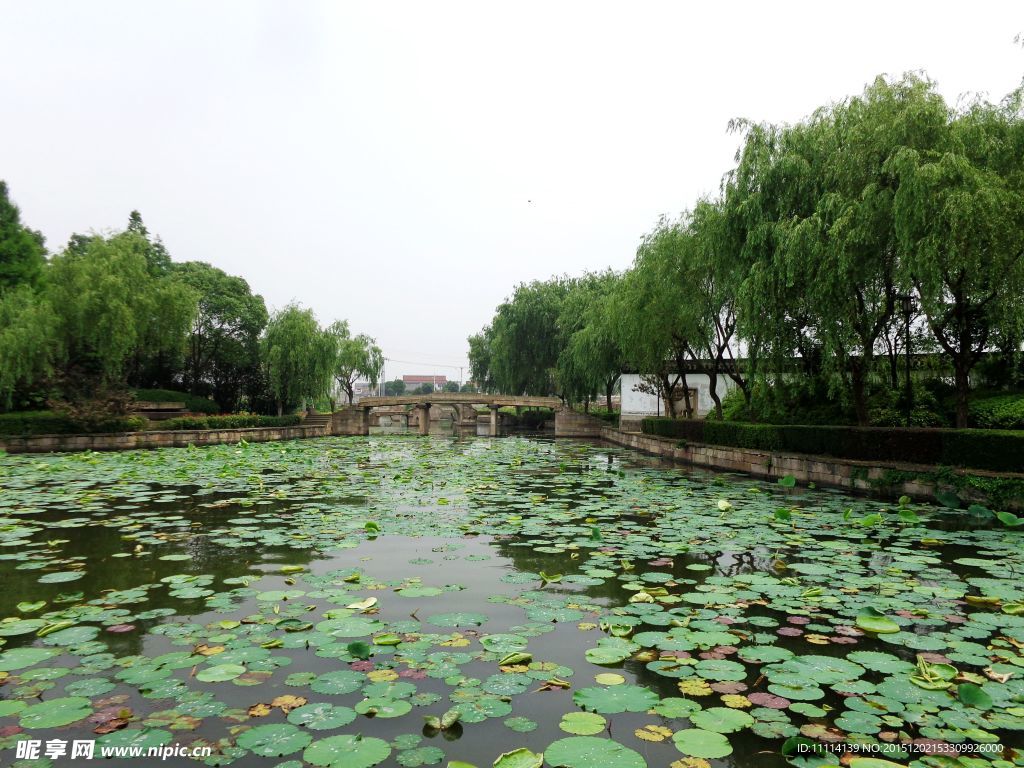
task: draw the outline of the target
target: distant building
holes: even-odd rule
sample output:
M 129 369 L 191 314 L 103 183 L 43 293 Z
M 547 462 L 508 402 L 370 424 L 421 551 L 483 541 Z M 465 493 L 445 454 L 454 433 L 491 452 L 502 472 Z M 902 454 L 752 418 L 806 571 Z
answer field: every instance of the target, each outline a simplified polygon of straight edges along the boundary
M 404 375 L 402 379 L 405 385 L 406 391 L 410 392 L 420 387 L 424 384 L 428 384 L 432 385 L 435 391 L 441 391 L 447 382 L 446 376 L 442 375 Z
M 366 397 L 376 396 L 380 394 L 380 387 L 372 385 L 368 382 L 362 381 L 357 381 L 353 387 L 353 402 L 358 403 L 361 398 Z

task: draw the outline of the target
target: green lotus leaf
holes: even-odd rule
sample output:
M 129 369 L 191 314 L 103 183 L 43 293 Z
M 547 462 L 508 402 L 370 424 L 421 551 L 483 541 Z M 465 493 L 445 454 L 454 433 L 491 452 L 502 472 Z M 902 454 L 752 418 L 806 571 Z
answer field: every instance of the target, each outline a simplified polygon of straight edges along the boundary
M 647 762 L 639 753 L 611 739 L 588 736 L 572 736 L 555 741 L 544 750 L 543 757 L 546 763 L 553 768 L 647 768 Z

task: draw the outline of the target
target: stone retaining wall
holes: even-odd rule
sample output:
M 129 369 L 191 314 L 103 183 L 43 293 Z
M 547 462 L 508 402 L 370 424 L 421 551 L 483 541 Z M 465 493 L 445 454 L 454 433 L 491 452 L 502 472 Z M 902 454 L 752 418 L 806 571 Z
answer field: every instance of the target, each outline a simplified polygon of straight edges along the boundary
M 986 504 L 989 500 L 982 492 L 971 489 L 957 489 L 937 483 L 932 479 L 939 469 L 935 466 L 901 463 L 867 462 L 801 454 L 756 450 L 697 443 L 684 443 L 675 439 L 623 431 L 606 425 L 601 431 L 600 437 L 609 442 L 708 469 L 737 472 L 768 480 L 776 480 L 791 474 L 802 486 L 812 482 L 818 486 L 835 488 L 854 493 L 878 493 L 895 498 L 904 494 L 916 500 L 935 500 L 935 493 L 945 490 L 954 490 L 965 502 Z M 1024 474 L 996 473 L 979 470 L 954 469 L 955 474 L 1024 481 Z M 917 474 L 919 478 L 893 481 L 888 478 L 895 472 L 903 476 Z M 1015 504 L 1003 504 L 1004 508 L 1019 509 L 1024 503 L 1022 498 Z
M 210 445 L 228 443 L 237 443 L 243 439 L 248 442 L 260 442 L 329 436 L 330 431 L 328 426 L 292 426 L 203 430 L 161 430 L 121 433 L 103 433 L 79 435 L 42 435 L 0 438 L 0 447 L 10 453 L 66 452 L 91 450 L 102 451 Z
M 555 414 L 555 437 L 600 437 L 606 422 L 588 414 L 565 408 L 559 408 Z

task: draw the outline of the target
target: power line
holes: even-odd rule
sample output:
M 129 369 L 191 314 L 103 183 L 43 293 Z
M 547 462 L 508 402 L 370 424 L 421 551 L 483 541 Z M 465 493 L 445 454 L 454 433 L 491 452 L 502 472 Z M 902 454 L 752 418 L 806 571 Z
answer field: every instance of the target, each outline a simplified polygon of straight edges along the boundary
M 455 369 L 462 369 L 468 367 L 465 365 L 454 365 L 446 364 L 421 362 L 395 359 L 385 357 L 384 359 L 389 362 L 393 362 L 412 365 L 418 365 L 426 367 L 445 367 Z

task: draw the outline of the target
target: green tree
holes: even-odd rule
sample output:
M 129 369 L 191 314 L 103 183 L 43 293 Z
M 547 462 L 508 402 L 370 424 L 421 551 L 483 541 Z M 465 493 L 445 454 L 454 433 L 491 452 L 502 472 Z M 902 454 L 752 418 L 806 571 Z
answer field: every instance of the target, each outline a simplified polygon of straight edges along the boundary
M 459 382 L 455 381 L 447 381 L 443 388 L 443 392 L 448 393 L 458 393 L 460 390 Z
M 55 316 L 51 304 L 38 295 L 26 284 L 0 292 L 0 405 L 5 408 L 12 407 L 14 394 L 21 387 L 31 387 L 52 373 L 53 367 L 53 349 L 56 338 Z
M 426 381 L 413 391 L 414 395 L 415 394 L 425 395 L 434 394 L 436 390 L 433 384 Z
M 159 237 L 153 238 L 146 227 L 138 210 L 132 210 L 129 216 L 127 231 L 135 234 L 142 238 L 147 244 L 144 253 L 150 275 L 157 276 L 166 274 L 172 268 L 172 261 L 169 253 Z
M 150 274 L 145 255 L 148 245 L 145 239 L 134 233 L 125 232 L 111 237 L 91 237 L 79 248 L 67 250 L 54 258 L 48 271 L 44 296 L 54 311 L 54 331 L 53 358 L 62 374 L 66 395 L 73 399 L 87 398 L 98 389 L 124 386 L 131 366 L 144 346 L 147 355 L 172 358 L 180 354 L 184 341 L 184 335 L 195 309 L 195 295 L 167 277 L 157 278 Z
M 1002 104 L 976 103 L 950 121 L 948 143 L 932 153 L 905 148 L 892 162 L 901 180 L 894 202 L 895 223 L 903 257 L 903 273 L 915 287 L 928 327 L 953 364 L 956 393 L 956 423 L 959 428 L 968 426 L 970 375 L 984 351 L 997 344 L 1000 336 L 1019 339 L 1024 316 L 1024 216 L 1024 140 L 1019 93 Z
M 471 379 L 478 384 L 482 392 L 495 392 L 495 386 L 491 368 L 491 338 L 493 334 L 492 325 L 487 325 L 478 333 L 467 338 L 469 348 L 468 355 Z
M 267 325 L 261 344 L 262 357 L 266 371 L 269 388 L 276 402 L 277 412 L 281 416 L 285 408 L 292 409 L 301 405 L 307 400 L 313 400 L 329 395 L 336 356 L 335 337 L 321 329 L 313 311 L 291 304 L 272 315 Z
M 610 299 L 621 283 L 621 276 L 611 271 L 589 274 L 573 283 L 563 305 L 559 323 L 562 333 L 568 339 L 558 358 L 558 377 L 560 388 L 572 402 L 583 400 L 588 404 L 599 392 L 605 394 L 606 406 L 611 411 L 611 398 L 624 366 L 625 360 L 610 310 Z
M 377 346 L 374 339 L 364 334 L 351 336 L 347 322 L 337 321 L 327 329 L 334 343 L 334 358 L 332 374 L 339 387 L 346 394 L 348 403 L 352 403 L 355 384 L 361 377 L 376 387 L 383 369 L 384 359 L 382 350 Z
M 260 360 L 259 338 L 269 319 L 263 297 L 252 293 L 249 285 L 243 278 L 230 275 L 204 262 L 186 262 L 172 267 L 175 278 L 191 288 L 198 297 L 198 307 L 189 330 L 182 373 L 183 384 L 192 395 L 212 395 L 222 409 L 229 412 L 236 409 L 243 394 L 251 388 L 258 375 Z
M 39 232 L 29 229 L 22 224 L 18 207 L 10 200 L 7 184 L 0 179 L 0 295 L 6 290 L 20 285 L 37 286 L 45 265 L 45 250 L 43 237 Z
M 406 388 L 405 382 L 401 379 L 395 379 L 385 383 L 385 396 L 400 396 L 405 394 Z
M 490 327 L 487 377 L 495 389 L 510 394 L 549 395 L 557 389 L 556 374 L 558 358 L 564 347 L 565 339 L 558 325 L 562 304 L 569 290 L 569 281 L 562 277 L 543 282 L 517 285 L 512 298 L 499 306 Z M 471 366 L 474 351 L 471 344 Z
M 688 359 L 693 358 L 693 347 L 703 331 L 699 326 L 700 319 L 693 301 L 685 268 L 696 244 L 684 218 L 674 221 L 663 218 L 654 229 L 642 239 L 633 267 L 610 299 L 611 324 L 617 330 L 618 344 L 630 366 L 647 374 L 642 390 L 658 395 L 665 401 L 668 415 L 676 417 L 676 403 L 682 399 L 686 416 L 692 415 L 695 405 L 690 400 L 686 371 Z

